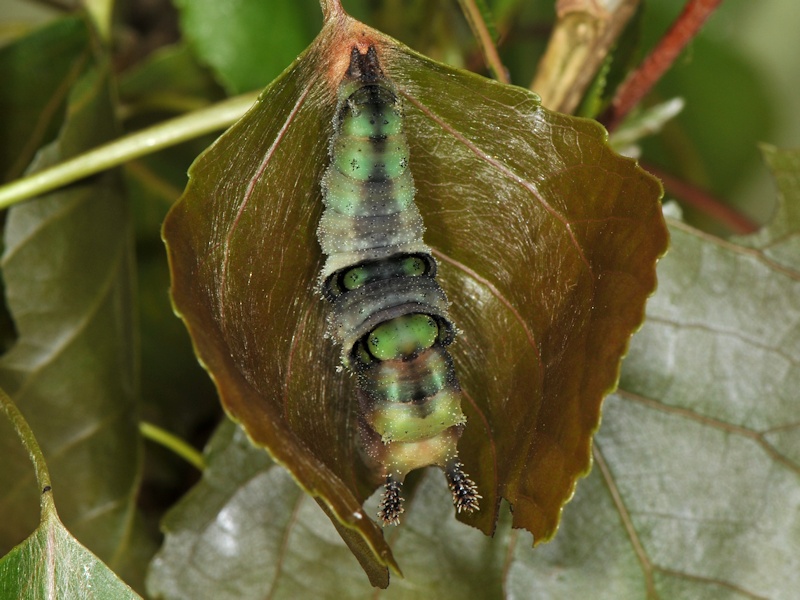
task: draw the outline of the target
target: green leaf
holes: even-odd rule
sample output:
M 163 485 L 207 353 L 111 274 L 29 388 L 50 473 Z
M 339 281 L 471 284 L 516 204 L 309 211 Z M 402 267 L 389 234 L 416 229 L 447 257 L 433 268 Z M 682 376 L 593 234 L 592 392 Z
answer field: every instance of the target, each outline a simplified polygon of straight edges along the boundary
M 623 370 L 619 393 L 607 400 L 597 443 L 599 467 L 579 489 L 576 500 L 567 507 L 560 535 L 534 558 L 515 563 L 510 570 L 510 591 L 538 584 L 544 595 L 603 598 L 638 597 L 791 597 L 800 582 L 795 558 L 800 552 L 800 435 L 796 364 L 800 361 L 800 311 L 795 300 L 800 292 L 800 261 L 796 243 L 800 236 L 800 152 L 764 151 L 777 180 L 782 203 L 773 223 L 758 234 L 726 242 L 674 222 L 671 226 L 673 249 L 659 266 L 659 291 L 648 304 L 648 320 L 634 340 Z M 549 577 L 556 565 L 562 577 Z M 601 573 L 606 586 L 596 586 Z
M 19 333 L 17 343 L 0 361 L 0 383 L 14 398 L 42 442 L 44 453 L 50 465 L 64 521 L 77 538 L 126 577 L 137 579 L 152 541 L 144 540 L 136 526 L 136 501 L 141 467 L 141 444 L 138 432 L 135 322 L 133 308 L 132 225 L 117 173 L 110 172 L 10 209 L 5 222 L 5 250 L 2 263 L 8 305 Z M 116 135 L 107 64 L 88 65 L 70 91 L 67 114 L 57 140 L 39 154 L 32 169 L 41 168 L 97 145 Z M 14 519 L 3 519 L 0 529 L 0 547 L 7 549 L 21 540 L 35 527 L 35 496 L 26 495 L 32 488 L 24 457 L 18 452 L 13 436 L 5 427 L 0 432 L 0 452 L 5 459 L 0 475 L 0 505 L 4 514 L 14 514 Z
M 675 98 L 649 107 L 627 118 L 610 136 L 610 143 L 614 149 L 627 156 L 638 157 L 641 153 L 638 143 L 641 139 L 657 133 L 678 114 L 684 109 L 684 101 L 680 98 Z
M 319 180 L 326 162 L 335 90 L 353 43 L 373 43 L 381 49 L 382 66 L 404 97 L 408 137 L 419 205 L 427 226 L 426 240 L 439 260 L 441 281 L 452 303 L 451 314 L 462 333 L 452 349 L 469 423 L 460 447 L 466 468 L 478 482 L 486 508 L 465 520 L 491 534 L 503 497 L 514 505 L 513 525 L 531 530 L 538 542 L 551 537 L 577 478 L 589 470 L 591 435 L 598 426 L 601 398 L 614 387 L 630 334 L 641 324 L 645 300 L 655 287 L 655 259 L 665 251 L 667 238 L 659 203 L 659 185 L 631 162 L 614 154 L 606 144 L 605 132 L 594 122 L 546 112 L 533 94 L 434 63 L 357 22 L 344 18 L 329 23 L 305 55 L 268 88 L 256 106 L 193 165 L 189 187 L 164 224 L 173 277 L 172 300 L 187 324 L 200 357 L 214 379 L 228 413 L 314 496 L 320 498 L 343 524 L 360 532 L 379 564 L 393 564 L 382 534 L 359 507 L 376 485 L 360 460 L 355 434 L 355 411 L 352 379 L 335 371 L 339 350 L 323 340 L 325 307 L 315 291 L 321 258 L 314 233 L 321 209 Z
M 313 2 L 297 2 L 293 0 L 270 0 L 269 10 L 264 10 L 263 0 L 238 0 L 234 2 L 214 0 L 178 0 L 175 4 L 179 11 L 181 26 L 185 38 L 189 40 L 198 57 L 214 71 L 225 89 L 232 94 L 254 90 L 264 86 L 299 54 L 313 36 L 319 23 L 319 12 Z
M 779 150 L 773 146 L 763 145 L 760 150 L 776 182 L 778 189 L 778 207 L 770 226 L 751 236 L 732 238 L 737 242 L 758 250 L 767 258 L 791 270 L 797 269 L 799 250 L 797 233 L 800 228 L 800 150 Z
M 125 73 L 119 84 L 119 91 L 122 103 L 128 106 L 128 117 L 147 111 L 161 110 L 170 111 L 188 111 L 205 106 L 211 99 L 221 99 L 225 95 L 212 78 L 211 73 L 200 65 L 185 43 L 162 48 L 152 54 L 144 61 Z
M 21 544 L 0 560 L 0 596 L 4 598 L 30 599 L 61 598 L 71 598 L 136 599 L 140 598 L 133 590 L 115 576 L 113 572 L 69 533 L 53 511 L 48 511 L 38 529 Z
M 0 48 L 0 107 L 0 129 L 2 136 L 0 147 L 0 181 L 5 182 L 20 176 L 40 147 L 54 138 L 63 117 L 67 95 L 89 60 L 87 29 L 84 20 L 76 16 L 56 21 L 8 46 Z
M 126 163 L 124 168 L 126 188 L 132 209 L 136 232 L 137 285 L 141 358 L 141 393 L 143 418 L 186 438 L 196 435 L 199 425 L 218 420 L 219 404 L 215 391 L 196 359 L 181 323 L 175 319 L 166 290 L 169 286 L 169 273 L 159 232 L 168 210 L 180 195 L 187 182 L 186 173 L 194 158 L 213 141 L 214 137 L 204 136 Z M 208 102 L 207 97 L 222 97 L 221 91 L 213 85 L 209 74 L 197 64 L 184 45 L 162 49 L 126 75 L 120 83 L 122 102 L 133 112 L 125 123 L 129 127 L 150 125 L 154 118 L 163 118 L 164 112 Z M 154 450 L 156 460 L 145 461 L 151 470 L 145 477 L 175 489 L 176 495 L 185 491 L 186 464 L 149 445 L 147 451 Z
M 485 1 L 486 0 L 475 0 L 475 3 L 480 13 L 483 20 L 486 24 L 488 30 L 491 36 L 492 41 L 496 44 L 500 41 L 500 36 L 497 31 L 494 18 L 491 11 Z
M 302 580 L 296 580 L 289 574 L 308 560 L 314 561 L 333 593 L 346 593 L 348 589 L 370 590 L 360 568 L 323 512 L 294 482 L 289 474 L 271 461 L 265 452 L 252 446 L 240 428 L 227 421 L 218 429 L 205 451 L 207 467 L 200 482 L 168 514 L 162 525 L 166 537 L 164 545 L 152 563 L 147 582 L 148 592 L 155 597 L 172 598 L 264 598 L 288 583 L 301 597 L 309 594 Z
M 132 599 L 140 598 L 95 556 L 73 538 L 60 522 L 55 507 L 49 473 L 41 450 L 29 426 L 9 396 L 0 388 L 0 408 L 7 414 L 14 429 L 33 462 L 38 486 L 30 485 L 41 490 L 41 522 L 35 532 L 0 560 L 0 597 L 22 600 L 33 600 L 41 598 L 97 598 Z
M 165 543 L 150 567 L 147 591 L 157 598 L 227 599 L 290 598 L 301 597 L 359 599 L 372 594 L 359 566 L 323 512 L 293 481 L 285 470 L 277 467 L 261 450 L 253 447 L 239 427 L 224 421 L 206 450 L 208 466 L 201 481 L 168 515 L 163 524 Z M 396 579 L 384 594 L 390 598 L 448 597 L 496 597 L 501 585 L 509 532 L 507 522 L 494 540 L 454 520 L 448 490 L 432 472 L 415 488 L 410 488 L 409 504 L 413 507 L 404 526 L 392 531 L 391 538 L 396 554 L 408 568 L 408 579 Z M 370 503 L 370 512 L 376 512 L 376 500 Z

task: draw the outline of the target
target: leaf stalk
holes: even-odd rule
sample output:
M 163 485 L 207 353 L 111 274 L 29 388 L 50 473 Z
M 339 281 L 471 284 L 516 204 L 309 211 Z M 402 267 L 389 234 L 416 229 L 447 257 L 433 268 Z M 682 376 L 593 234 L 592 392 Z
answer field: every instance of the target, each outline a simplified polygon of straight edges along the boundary
M 139 431 L 144 438 L 156 443 L 166 448 L 182 458 L 191 464 L 201 472 L 205 469 L 205 460 L 202 453 L 180 438 L 172 433 L 146 421 L 139 422 Z
M 32 462 L 40 493 L 40 500 L 41 520 L 44 521 L 49 514 L 55 514 L 55 508 L 51 491 L 52 487 L 49 471 L 41 449 L 29 424 L 10 396 L 4 390 L 0 389 L 0 407 L 9 419 L 23 445 L 29 454 Z
M 340 0 L 320 0 L 320 4 L 323 15 L 323 19 L 326 23 L 341 16 L 346 14 L 346 12 L 342 6 Z
M 708 216 L 724 226 L 732 232 L 739 235 L 744 235 L 754 233 L 759 229 L 759 225 L 749 217 L 736 210 L 709 192 L 680 179 L 651 165 L 642 165 L 646 170 L 661 180 L 667 193 L 675 197 L 687 205 Z

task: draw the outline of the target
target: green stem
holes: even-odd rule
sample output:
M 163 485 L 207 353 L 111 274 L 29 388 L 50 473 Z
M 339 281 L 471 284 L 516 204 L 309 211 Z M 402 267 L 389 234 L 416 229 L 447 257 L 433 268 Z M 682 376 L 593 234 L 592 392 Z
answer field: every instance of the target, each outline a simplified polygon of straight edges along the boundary
M 41 519 L 44 520 L 48 511 L 55 513 L 54 503 L 52 499 L 50 475 L 42 452 L 32 430 L 24 417 L 12 399 L 4 390 L 0 389 L 0 407 L 10 420 L 22 443 L 28 452 L 33 465 L 40 492 Z
M 183 440 L 171 433 L 149 422 L 143 421 L 139 423 L 139 429 L 141 434 L 144 438 L 154 442 L 170 450 L 194 466 L 202 472 L 205 468 L 205 461 L 202 453 Z
M 79 155 L 66 161 L 0 187 L 0 211 L 16 203 L 53 190 L 137 158 L 220 129 L 227 127 L 240 118 L 257 99 L 258 93 L 250 93 L 226 100 L 214 105 L 133 133 Z
M 495 79 L 503 83 L 510 83 L 508 74 L 500 59 L 498 52 L 488 26 L 479 7 L 474 0 L 458 0 L 462 10 L 483 52 L 487 66 L 491 72 Z

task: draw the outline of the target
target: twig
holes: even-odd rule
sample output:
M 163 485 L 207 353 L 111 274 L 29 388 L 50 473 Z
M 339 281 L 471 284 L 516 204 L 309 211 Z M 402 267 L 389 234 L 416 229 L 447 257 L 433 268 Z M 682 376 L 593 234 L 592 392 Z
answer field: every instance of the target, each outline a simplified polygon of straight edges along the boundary
M 674 62 L 680 53 L 690 40 L 695 37 L 704 23 L 720 4 L 723 0 L 688 0 L 681 13 L 658 44 L 638 67 L 619 88 L 609 109 L 601 119 L 609 131 L 613 131 L 630 111 L 642 100 Z
M 134 159 L 223 128 L 239 119 L 257 98 L 258 93 L 250 93 L 223 101 L 210 107 L 170 120 L 125 136 L 58 164 L 0 187 L 0 210 L 16 203 L 69 184 Z
M 740 235 L 753 233 L 760 228 L 758 224 L 748 217 L 729 206 L 709 192 L 675 177 L 650 165 L 642 165 L 646 170 L 662 180 L 666 191 L 689 206 L 710 217 L 726 227 L 732 232 Z
M 508 73 L 501 61 L 488 27 L 479 8 L 474 0 L 458 0 L 462 10 L 481 48 L 488 68 L 495 79 L 503 83 L 510 83 Z

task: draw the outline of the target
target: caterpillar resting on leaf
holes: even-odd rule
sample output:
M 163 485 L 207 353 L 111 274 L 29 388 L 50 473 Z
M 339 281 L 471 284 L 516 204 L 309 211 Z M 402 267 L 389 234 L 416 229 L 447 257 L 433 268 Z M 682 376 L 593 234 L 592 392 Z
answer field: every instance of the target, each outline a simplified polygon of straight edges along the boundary
M 363 449 L 383 470 L 385 485 L 378 515 L 384 524 L 397 524 L 402 510 L 401 484 L 408 472 L 433 464 L 444 469 L 457 511 L 477 511 L 479 497 L 475 483 L 465 474 L 458 458 L 457 443 L 466 422 L 461 406 L 461 392 L 447 348 L 456 335 L 447 313 L 447 298 L 435 278 L 437 265 L 422 237 L 424 226 L 414 200 L 414 184 L 408 165 L 409 152 L 403 131 L 403 108 L 392 84 L 383 74 L 374 46 L 363 55 L 353 46 L 349 66 L 340 85 L 330 148 L 331 162 L 322 180 L 324 211 L 316 234 L 326 259 L 320 278 L 323 294 L 333 305 L 328 331 L 342 348 L 342 363 L 358 378 L 359 428 Z

